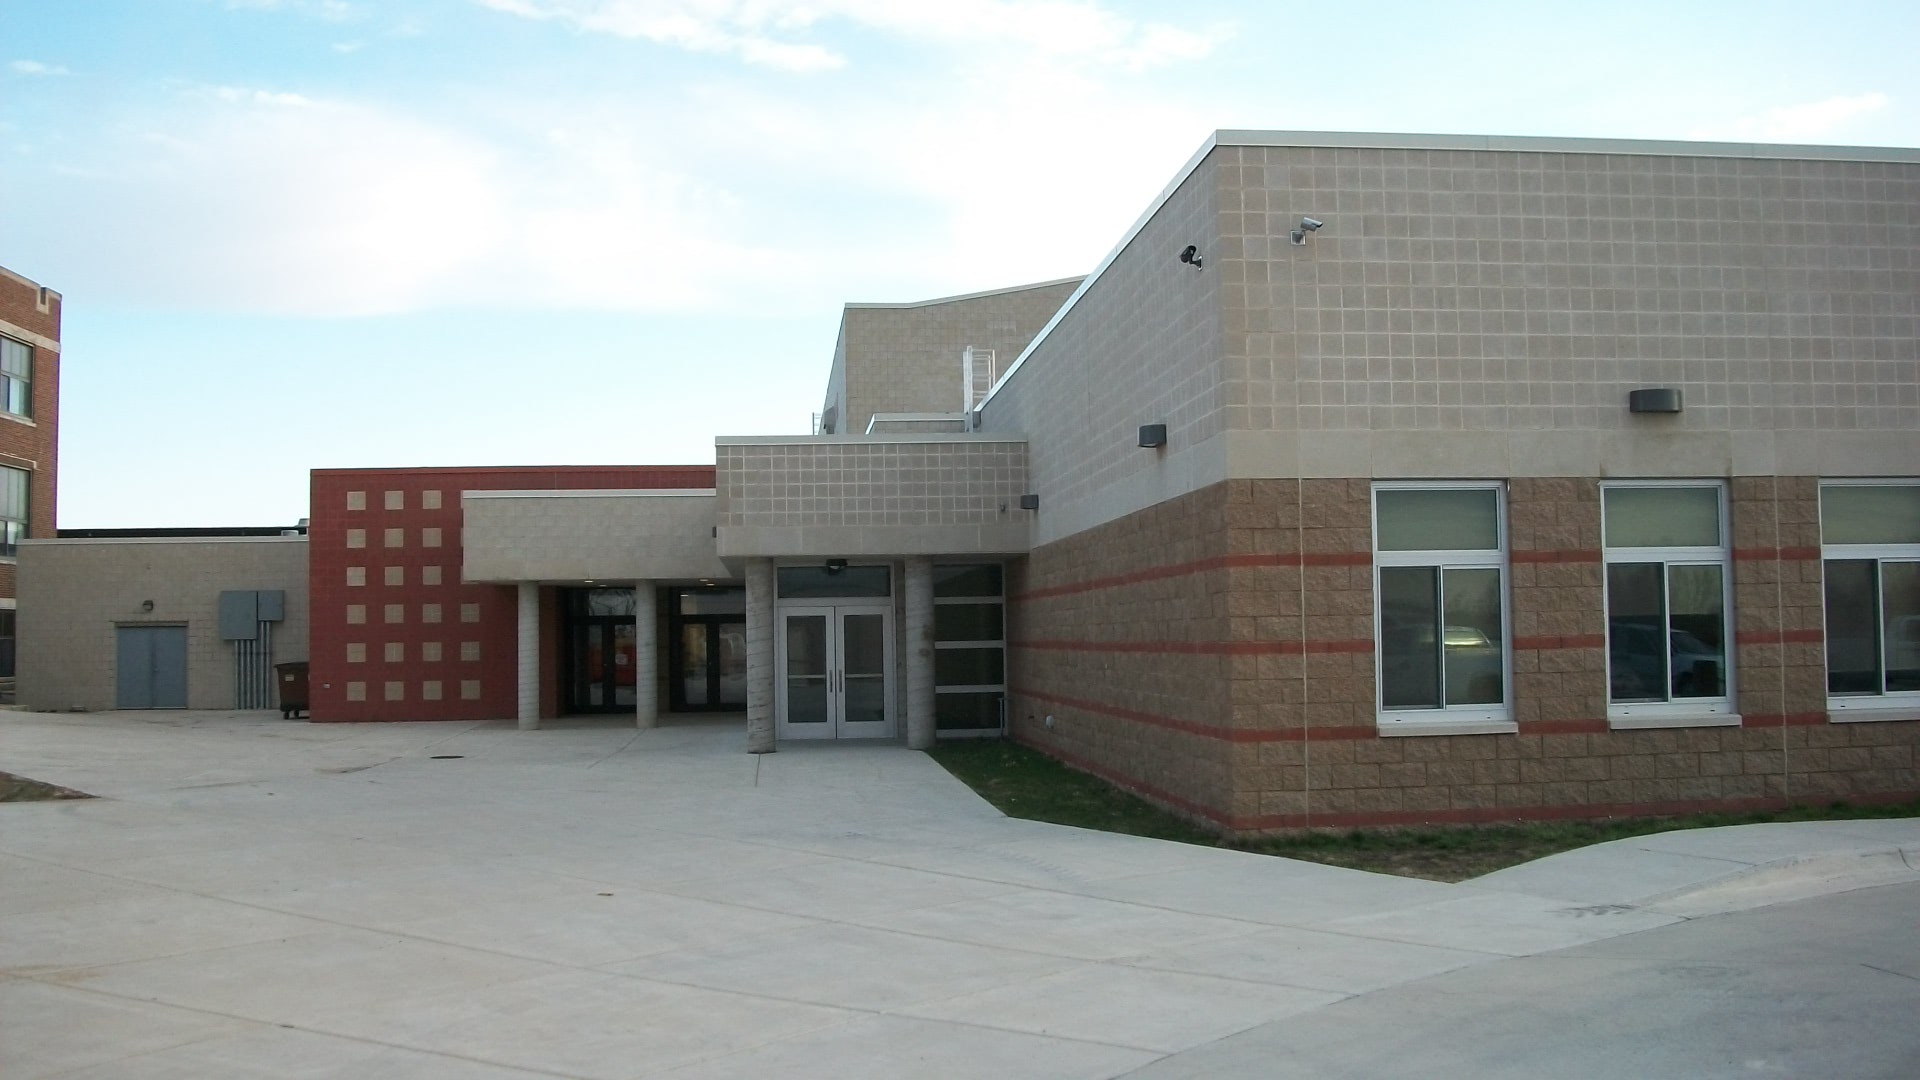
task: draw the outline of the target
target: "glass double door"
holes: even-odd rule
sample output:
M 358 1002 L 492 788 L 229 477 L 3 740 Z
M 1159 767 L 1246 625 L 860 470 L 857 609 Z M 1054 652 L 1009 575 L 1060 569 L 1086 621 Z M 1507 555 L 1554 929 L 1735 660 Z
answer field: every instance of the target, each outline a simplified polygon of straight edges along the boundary
M 744 621 L 682 619 L 678 622 L 679 634 L 672 657 L 673 679 L 670 685 L 672 707 L 677 711 L 743 711 L 746 707 L 746 638 Z
M 776 680 L 777 736 L 789 739 L 882 738 L 894 735 L 891 677 L 893 658 L 890 605 L 861 604 L 790 607 L 778 611 L 776 651 L 781 667 Z

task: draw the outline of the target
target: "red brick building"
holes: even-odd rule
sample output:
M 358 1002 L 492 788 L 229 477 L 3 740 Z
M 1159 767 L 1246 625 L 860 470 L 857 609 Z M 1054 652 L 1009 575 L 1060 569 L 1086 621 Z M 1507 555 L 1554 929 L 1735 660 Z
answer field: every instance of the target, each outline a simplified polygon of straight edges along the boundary
M 463 581 L 465 525 L 462 491 L 567 492 L 643 489 L 712 489 L 713 466 L 661 467 L 559 467 L 324 469 L 312 472 L 310 532 L 311 671 L 312 717 L 321 721 L 502 719 L 516 717 L 518 596 L 516 586 Z M 562 672 L 571 656 L 562 621 L 571 586 L 586 591 L 594 582 L 540 585 L 540 716 L 559 716 L 565 709 Z
M 0 266 L 0 679 L 14 676 L 14 660 L 17 547 L 20 539 L 56 536 L 56 481 L 61 308 L 61 294 Z

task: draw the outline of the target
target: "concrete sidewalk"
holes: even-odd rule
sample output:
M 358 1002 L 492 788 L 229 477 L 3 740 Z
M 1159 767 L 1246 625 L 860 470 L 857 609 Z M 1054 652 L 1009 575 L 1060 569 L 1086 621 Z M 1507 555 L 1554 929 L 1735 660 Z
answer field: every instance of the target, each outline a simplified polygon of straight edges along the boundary
M 1706 914 L 1920 877 L 1920 822 L 1894 821 L 1744 827 L 1623 840 L 1452 886 L 1004 818 L 922 755 L 896 746 L 804 746 L 761 758 L 744 754 L 739 722 L 671 722 L 650 732 L 593 720 L 527 733 L 506 724 L 309 725 L 259 713 L 40 714 L 0 712 L 0 768 L 95 793 L 97 800 L 0 806 L 0 1072 L 10 1077 L 902 1077 L 1114 1077 L 1247 1031 L 1438 974 L 1610 939 Z

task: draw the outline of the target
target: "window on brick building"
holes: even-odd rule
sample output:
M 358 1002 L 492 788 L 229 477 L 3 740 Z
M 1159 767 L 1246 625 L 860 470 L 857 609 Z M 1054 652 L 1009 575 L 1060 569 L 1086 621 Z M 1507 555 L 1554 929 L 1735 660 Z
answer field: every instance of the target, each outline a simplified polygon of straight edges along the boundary
M 1506 545 L 1502 490 L 1498 483 L 1468 484 L 1381 484 L 1374 491 L 1376 677 L 1381 730 L 1512 730 L 1508 701 Z
M 1830 714 L 1836 719 L 1858 718 L 1864 710 L 1900 708 L 1906 716 L 1920 706 L 1920 481 L 1842 481 L 1823 484 L 1820 497 L 1827 676 Z
M 17 555 L 19 542 L 28 536 L 31 472 L 0 465 L 0 556 L 12 557 Z
M 32 346 L 0 335 L 0 411 L 16 416 L 32 417 L 32 385 L 33 351 Z
M 1725 489 L 1718 483 L 1692 481 L 1646 482 L 1601 486 L 1610 718 L 1616 726 L 1659 726 L 1684 720 L 1734 723 L 1728 592 L 1731 562 L 1727 539 Z

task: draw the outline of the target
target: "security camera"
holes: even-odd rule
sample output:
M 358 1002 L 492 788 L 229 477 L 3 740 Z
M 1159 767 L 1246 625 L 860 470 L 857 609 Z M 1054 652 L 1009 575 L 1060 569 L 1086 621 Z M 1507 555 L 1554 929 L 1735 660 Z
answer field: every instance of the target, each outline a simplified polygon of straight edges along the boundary
M 1197 270 L 1203 267 L 1203 259 L 1196 246 L 1189 244 L 1179 253 L 1178 258 L 1181 263 L 1191 265 Z
M 1307 231 L 1316 231 L 1323 227 L 1324 223 L 1320 220 L 1310 217 L 1303 217 L 1301 220 L 1301 227 Z

